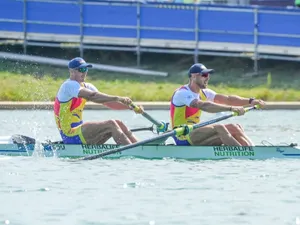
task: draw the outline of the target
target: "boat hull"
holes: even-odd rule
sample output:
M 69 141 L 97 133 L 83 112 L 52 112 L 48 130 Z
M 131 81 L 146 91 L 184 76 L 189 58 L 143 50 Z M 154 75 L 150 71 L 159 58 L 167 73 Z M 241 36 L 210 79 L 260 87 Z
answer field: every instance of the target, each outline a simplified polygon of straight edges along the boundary
M 191 160 L 210 159 L 218 160 L 221 159 L 259 159 L 282 158 L 300 158 L 300 149 L 292 144 L 291 145 L 275 146 L 255 146 L 247 147 L 219 146 L 187 146 L 165 145 L 144 145 L 103 157 L 109 159 L 127 157 L 131 157 L 149 159 L 159 159 L 170 158 Z M 84 157 L 94 155 L 120 147 L 120 146 L 114 144 L 92 145 L 79 145 L 57 144 L 50 144 L 46 143 L 40 144 L 34 143 L 36 144 L 0 144 L 0 155 L 17 156 L 27 156 L 38 155 L 44 157 L 62 157 L 73 158 Z

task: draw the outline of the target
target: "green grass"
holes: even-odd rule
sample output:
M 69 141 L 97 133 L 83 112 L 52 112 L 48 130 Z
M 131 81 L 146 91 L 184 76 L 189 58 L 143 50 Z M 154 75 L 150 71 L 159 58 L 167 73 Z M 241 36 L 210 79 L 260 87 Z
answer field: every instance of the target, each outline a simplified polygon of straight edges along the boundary
M 251 60 L 225 57 L 206 57 L 198 58 L 202 62 L 208 67 L 216 69 L 216 73 L 212 75 L 209 83 L 209 87 L 219 93 L 239 95 L 246 97 L 253 97 L 261 98 L 267 101 L 300 101 L 300 67 L 299 63 L 289 62 L 267 61 L 260 61 L 260 70 L 266 73 L 255 77 L 245 77 L 244 74 L 252 71 L 252 66 L 253 62 Z M 192 56 L 146 54 L 142 56 L 142 67 L 146 69 L 156 70 L 169 72 L 169 77 L 158 77 L 106 72 L 93 70 L 90 70 L 87 78 L 87 82 L 91 82 L 101 91 L 109 94 L 130 97 L 135 101 L 169 101 L 172 95 L 173 91 L 181 85 L 188 82 L 187 73 L 188 68 L 193 62 Z M 57 91 L 62 82 L 69 77 L 67 68 L 58 67 L 33 63 L 16 62 L 2 59 L 0 62 L 0 76 L 1 82 L 0 97 L 0 101 L 53 101 Z M 114 65 L 135 67 L 135 59 L 134 55 L 127 53 L 100 54 L 93 52 L 87 52 L 85 57 L 86 61 Z M 32 52 L 31 54 L 50 56 L 56 55 L 60 58 L 71 58 L 78 55 L 74 52 L 70 55 L 70 50 L 58 50 L 54 53 L 53 48 L 50 52 L 49 48 L 43 52 Z M 67 53 L 62 56 L 63 52 Z
M 53 101 L 56 93 L 60 85 L 64 80 L 63 78 L 54 78 L 49 75 L 45 75 L 42 77 L 36 77 L 32 75 L 21 75 L 8 72 L 0 72 L 0 78 L 2 82 L 2 87 L 0 90 L 0 101 Z M 181 85 L 180 83 L 175 83 L 155 82 L 151 81 L 147 82 L 141 81 L 143 82 L 128 80 L 113 80 L 107 81 L 96 79 L 91 80 L 95 86 L 101 91 L 109 94 L 123 96 L 129 96 L 135 101 L 169 101 L 173 91 Z M 231 87 L 223 84 L 217 85 L 212 85 L 209 87 L 220 93 L 223 93 L 237 95 L 248 97 L 253 96 L 270 101 L 300 101 L 300 91 L 292 89 L 284 89 L 270 88 L 268 81 L 265 84 L 250 88 Z

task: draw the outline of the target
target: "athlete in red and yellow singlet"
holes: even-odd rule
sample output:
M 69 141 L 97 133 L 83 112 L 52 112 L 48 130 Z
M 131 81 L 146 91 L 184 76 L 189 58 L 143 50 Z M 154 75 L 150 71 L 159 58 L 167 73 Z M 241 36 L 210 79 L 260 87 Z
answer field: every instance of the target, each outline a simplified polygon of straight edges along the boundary
M 79 91 L 81 87 L 85 87 L 92 91 L 98 91 L 96 87 L 89 83 L 79 83 L 75 81 L 68 79 L 61 86 L 55 99 L 54 108 L 55 120 L 61 136 L 64 143 L 69 144 L 77 144 L 86 143 L 81 130 L 81 126 L 83 122 L 82 117 L 82 112 L 84 108 L 86 103 L 86 99 L 77 97 Z
M 189 83 L 177 89 L 173 94 L 170 107 L 170 114 L 172 127 L 173 129 L 180 126 L 196 124 L 200 122 L 201 111 L 213 113 L 232 111 L 242 116 L 245 112 L 244 106 L 257 104 L 263 107 L 265 103 L 261 100 L 252 98 L 246 98 L 234 95 L 226 95 L 217 93 L 207 88 L 210 75 L 215 70 L 211 69 L 207 69 L 203 64 L 197 63 L 190 67 L 188 74 L 189 79 Z M 246 136 L 240 124 L 212 124 L 206 126 L 200 127 L 193 130 L 189 133 L 185 135 L 177 136 L 173 137 L 177 145 L 213 145 L 248 146 L 253 145 L 252 141 Z
M 125 145 L 137 142 L 137 139 L 123 122 L 119 120 L 112 119 L 101 121 L 95 121 L 83 122 L 83 117 L 82 113 L 87 101 L 102 104 L 111 109 L 115 110 L 130 109 L 129 105 L 132 104 L 132 100 L 127 97 L 122 97 L 113 95 L 109 95 L 98 91 L 97 88 L 90 83 L 86 83 L 85 80 L 89 69 L 93 65 L 86 63 L 81 57 L 76 57 L 70 61 L 68 65 L 70 76 L 70 78 L 61 85 L 56 96 L 54 106 L 54 112 L 56 124 L 62 138 L 64 144 L 103 144 L 111 138 L 118 144 Z M 138 110 L 133 110 L 137 113 L 143 113 L 143 107 L 137 106 Z
M 189 85 L 184 85 L 175 91 L 172 97 L 170 109 L 171 125 L 173 129 L 180 126 L 185 125 L 190 125 L 195 124 L 200 122 L 201 110 L 198 108 L 194 108 L 187 106 L 195 99 L 200 99 L 205 102 L 207 99 L 212 101 L 215 95 L 215 92 L 209 89 L 204 89 L 197 93 L 192 92 L 188 86 Z M 183 135 L 179 137 L 173 137 L 177 145 L 192 145 L 189 135 Z

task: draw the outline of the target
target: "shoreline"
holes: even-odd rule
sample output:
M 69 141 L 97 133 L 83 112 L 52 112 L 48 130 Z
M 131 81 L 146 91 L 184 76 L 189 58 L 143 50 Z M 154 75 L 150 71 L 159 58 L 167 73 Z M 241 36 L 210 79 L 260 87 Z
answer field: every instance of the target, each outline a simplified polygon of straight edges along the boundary
M 4 101 L 0 101 L 0 110 L 52 110 L 53 108 L 53 102 L 48 101 L 48 102 L 27 102 Z M 286 102 L 275 102 L 267 101 L 264 110 L 299 110 L 300 108 L 300 101 Z M 141 105 L 143 106 L 145 110 L 169 110 L 169 102 L 159 102 L 155 101 L 151 102 L 147 101 L 138 101 L 134 103 L 137 105 Z M 106 107 L 100 104 L 90 102 L 85 105 L 85 110 L 111 110 Z

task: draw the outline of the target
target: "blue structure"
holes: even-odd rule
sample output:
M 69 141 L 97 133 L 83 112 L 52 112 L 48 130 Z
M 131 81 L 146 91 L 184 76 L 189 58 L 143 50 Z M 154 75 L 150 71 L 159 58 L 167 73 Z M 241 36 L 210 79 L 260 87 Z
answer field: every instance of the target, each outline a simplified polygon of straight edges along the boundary
M 152 3 L 146 4 L 134 2 L 114 2 L 86 0 L 0 0 L 0 38 L 5 39 L 22 40 L 25 54 L 27 45 L 79 47 L 82 57 L 84 49 L 102 49 L 124 51 L 135 51 L 137 55 L 137 61 L 139 65 L 141 52 L 156 52 L 193 54 L 196 62 L 199 54 L 228 56 L 251 57 L 255 62 L 255 70 L 257 70 L 257 62 L 259 58 L 265 58 L 289 60 L 299 60 L 300 52 L 300 9 L 267 8 L 248 6 L 250 7 L 242 7 L 210 5 L 160 4 Z

